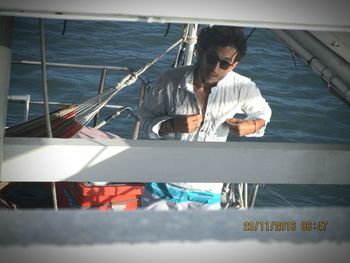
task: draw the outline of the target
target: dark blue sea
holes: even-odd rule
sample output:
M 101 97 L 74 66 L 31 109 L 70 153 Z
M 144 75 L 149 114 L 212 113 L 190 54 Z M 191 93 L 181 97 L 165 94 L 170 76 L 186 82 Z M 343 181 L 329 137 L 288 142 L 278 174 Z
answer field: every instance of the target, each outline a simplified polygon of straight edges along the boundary
M 271 32 L 265 29 L 256 29 L 248 42 L 247 54 L 235 71 L 253 79 L 272 108 L 273 114 L 265 136 L 261 138 L 239 138 L 233 135 L 228 136 L 230 141 L 249 141 L 334 144 L 350 144 L 350 108 L 329 91 L 326 84 L 300 59 L 294 55 L 274 37 Z M 126 67 L 137 70 L 157 56 L 182 36 L 182 24 L 172 24 L 166 37 L 167 24 L 128 22 L 84 21 L 68 20 L 64 31 L 64 20 L 45 20 L 46 58 L 47 62 L 55 62 Z M 340 185 L 261 185 L 255 206 L 350 206 L 350 186 Z M 101 70 L 81 69 L 69 69 L 48 67 L 48 77 L 49 100 L 58 102 L 79 103 L 96 96 L 100 80 Z M 37 19 L 27 18 L 15 18 L 12 48 L 12 60 L 23 60 L 40 61 L 40 44 L 39 23 Z M 10 95 L 31 95 L 31 100 L 43 100 L 40 67 L 36 66 L 13 64 L 11 70 Z M 102 129 L 131 140 L 134 119 L 126 113 L 123 113 Z M 110 103 L 125 106 L 131 106 L 136 112 L 139 94 L 140 80 L 133 85 L 124 89 L 113 98 Z M 142 75 L 152 84 L 160 73 L 171 66 L 177 52 L 177 47 Z M 23 104 L 9 103 L 8 110 L 7 127 L 23 121 Z M 128 72 L 116 72 L 108 71 L 105 89 L 112 87 Z M 43 114 L 43 106 L 31 105 L 29 119 Z M 113 111 L 104 109 L 101 118 L 109 116 Z M 141 131 L 139 139 L 147 139 Z M 253 29 L 245 28 L 247 34 Z M 51 106 L 50 110 L 57 109 Z

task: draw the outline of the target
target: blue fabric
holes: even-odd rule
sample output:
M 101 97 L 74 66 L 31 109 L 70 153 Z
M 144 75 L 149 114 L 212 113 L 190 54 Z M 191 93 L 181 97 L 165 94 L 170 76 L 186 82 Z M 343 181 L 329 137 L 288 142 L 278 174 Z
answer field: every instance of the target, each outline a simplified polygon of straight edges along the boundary
M 155 195 L 163 199 L 177 203 L 186 202 L 197 202 L 205 204 L 213 204 L 217 203 L 221 201 L 221 194 L 214 194 L 209 192 L 193 191 L 183 188 L 169 185 L 169 184 L 153 182 L 146 184 L 146 190 Z

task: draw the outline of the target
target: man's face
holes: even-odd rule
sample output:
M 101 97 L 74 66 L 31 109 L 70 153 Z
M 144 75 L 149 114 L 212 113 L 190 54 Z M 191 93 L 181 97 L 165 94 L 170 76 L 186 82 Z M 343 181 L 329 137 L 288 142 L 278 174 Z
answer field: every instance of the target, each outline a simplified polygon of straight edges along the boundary
M 199 69 L 198 73 L 201 80 L 204 84 L 215 85 L 219 81 L 225 77 L 227 73 L 231 71 L 237 66 L 238 62 L 234 62 L 237 55 L 236 48 L 230 47 L 219 47 L 215 49 L 210 49 L 206 51 L 199 51 Z

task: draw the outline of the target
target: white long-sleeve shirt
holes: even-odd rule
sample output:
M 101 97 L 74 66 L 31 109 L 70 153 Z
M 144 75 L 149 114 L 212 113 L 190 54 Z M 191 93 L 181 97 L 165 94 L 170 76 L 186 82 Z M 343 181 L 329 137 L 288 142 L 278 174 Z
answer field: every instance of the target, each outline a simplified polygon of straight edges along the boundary
M 271 110 L 268 104 L 262 96 L 260 91 L 250 79 L 232 71 L 231 71 L 212 88 L 208 98 L 206 111 L 202 125 L 199 130 L 191 133 L 174 133 L 164 136 L 165 139 L 173 139 L 185 141 L 200 141 L 225 142 L 229 133 L 229 129 L 225 122 L 226 119 L 234 117 L 238 113 L 244 113 L 247 117 L 246 119 L 265 119 L 265 127 L 253 134 L 248 135 L 258 137 L 264 135 L 266 125 L 270 120 L 271 114 Z M 193 88 L 193 75 L 196 65 L 170 69 L 163 73 L 154 86 L 147 94 L 144 101 L 139 110 L 139 115 L 142 129 L 150 138 L 155 139 L 160 138 L 159 134 L 159 130 L 161 123 L 178 115 L 190 115 L 201 114 L 201 110 Z M 221 191 L 222 184 L 211 184 L 176 183 L 176 185 L 187 188 L 200 190 L 204 189 L 216 193 Z

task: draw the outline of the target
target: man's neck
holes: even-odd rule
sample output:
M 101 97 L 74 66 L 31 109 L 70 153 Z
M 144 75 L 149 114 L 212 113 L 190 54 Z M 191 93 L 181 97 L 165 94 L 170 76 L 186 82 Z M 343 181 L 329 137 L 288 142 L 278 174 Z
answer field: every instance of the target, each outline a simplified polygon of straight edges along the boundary
M 212 87 L 216 86 L 217 83 L 205 83 L 202 79 L 199 73 L 198 67 L 197 67 L 194 72 L 193 84 L 196 90 L 197 89 L 203 89 L 207 91 L 210 91 Z

